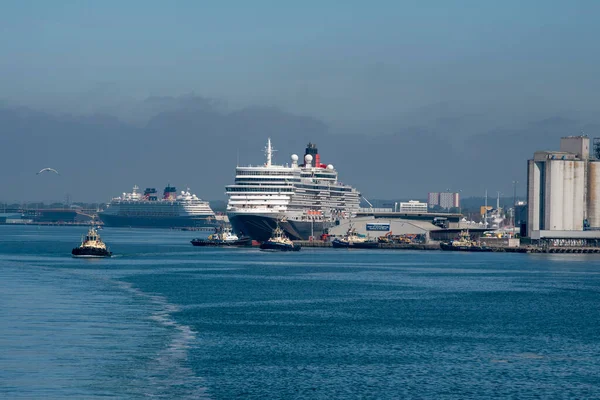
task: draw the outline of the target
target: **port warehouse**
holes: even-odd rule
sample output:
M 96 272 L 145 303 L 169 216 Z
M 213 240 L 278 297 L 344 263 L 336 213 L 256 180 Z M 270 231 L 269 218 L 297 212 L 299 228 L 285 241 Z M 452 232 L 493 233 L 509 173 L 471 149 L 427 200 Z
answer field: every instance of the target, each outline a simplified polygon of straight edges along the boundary
M 427 241 L 446 241 L 455 239 L 463 229 L 468 229 L 473 239 L 478 239 L 485 232 L 490 230 L 477 225 L 466 224 L 460 222 L 461 214 L 429 213 L 414 213 L 386 212 L 380 211 L 369 214 L 362 211 L 358 217 L 351 220 L 344 220 L 329 230 L 331 236 L 343 236 L 348 230 L 352 226 L 358 234 L 373 238 L 377 238 L 391 232 L 395 235 L 423 235 Z M 439 219 L 441 218 L 448 219 L 448 228 L 444 228 L 433 224 L 434 219 Z
M 21 213 L 0 213 L 0 224 L 5 224 L 17 221 L 17 222 L 21 220 Z
M 80 222 L 90 221 L 94 215 L 83 210 L 75 209 L 66 209 L 33 209 L 17 210 L 14 212 L 0 213 L 0 223 L 4 224 L 17 223 L 57 223 L 72 224 Z

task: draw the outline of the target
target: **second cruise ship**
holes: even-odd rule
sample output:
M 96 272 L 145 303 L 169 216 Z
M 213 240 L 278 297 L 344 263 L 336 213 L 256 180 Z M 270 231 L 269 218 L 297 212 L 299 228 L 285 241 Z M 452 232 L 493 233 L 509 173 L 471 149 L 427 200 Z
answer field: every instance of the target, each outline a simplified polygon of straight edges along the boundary
M 203 201 L 189 191 L 182 191 L 178 195 L 175 187 L 168 185 L 164 190 L 162 197 L 159 196 L 155 188 L 146 188 L 143 194 L 138 193 L 139 188 L 135 185 L 131 193 L 124 193 L 119 197 L 113 198 L 107 208 L 97 215 L 106 226 L 123 227 L 181 228 L 188 228 L 213 227 L 217 225 L 215 214 L 207 201 Z
M 333 165 L 322 163 L 316 145 L 312 143 L 308 144 L 301 165 L 296 154 L 291 155 L 291 165 L 273 165 L 272 160 L 273 149 L 269 138 L 266 149 L 266 164 L 259 166 L 236 167 L 235 183 L 225 187 L 228 197 L 227 214 L 235 233 L 249 236 L 258 241 L 268 240 L 274 228 L 279 224 L 289 238 L 297 240 L 306 240 L 312 237 L 317 237 L 324 233 L 340 219 L 352 218 L 359 209 L 360 193 L 351 186 L 338 182 L 338 174 Z

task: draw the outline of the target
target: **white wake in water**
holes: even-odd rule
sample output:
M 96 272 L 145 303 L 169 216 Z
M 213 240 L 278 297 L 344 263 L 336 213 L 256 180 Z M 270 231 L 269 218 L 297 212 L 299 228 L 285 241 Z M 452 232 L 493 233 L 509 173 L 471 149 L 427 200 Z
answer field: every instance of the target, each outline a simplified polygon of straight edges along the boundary
M 172 331 L 172 336 L 169 343 L 164 349 L 160 350 L 149 364 L 139 367 L 144 369 L 144 374 L 151 384 L 144 388 L 143 396 L 155 398 L 202 399 L 208 399 L 209 397 L 202 378 L 196 376 L 193 371 L 188 365 L 188 350 L 196 339 L 196 334 L 190 327 L 179 323 L 174 320 L 172 314 L 180 310 L 177 306 L 169 303 L 163 296 L 145 293 L 128 282 L 115 281 L 119 288 L 128 292 L 137 298 L 153 305 L 155 309 L 149 318 L 161 326 Z

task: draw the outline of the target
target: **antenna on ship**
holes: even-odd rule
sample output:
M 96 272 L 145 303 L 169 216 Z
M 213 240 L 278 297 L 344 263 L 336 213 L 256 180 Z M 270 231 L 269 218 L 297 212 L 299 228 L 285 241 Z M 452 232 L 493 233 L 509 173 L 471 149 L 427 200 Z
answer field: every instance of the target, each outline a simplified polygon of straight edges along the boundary
M 484 228 L 487 228 L 487 207 L 488 193 L 486 188 L 485 193 L 485 200 L 484 217 Z
M 272 148 L 270 137 L 269 139 L 268 137 L 267 147 L 265 148 L 265 152 L 267 157 L 267 161 L 266 165 L 267 167 L 271 167 L 272 163 L 272 156 L 274 151 L 277 151 Z
M 497 196 L 496 209 L 499 210 L 500 206 L 500 193 L 502 192 L 498 191 L 497 192 Z

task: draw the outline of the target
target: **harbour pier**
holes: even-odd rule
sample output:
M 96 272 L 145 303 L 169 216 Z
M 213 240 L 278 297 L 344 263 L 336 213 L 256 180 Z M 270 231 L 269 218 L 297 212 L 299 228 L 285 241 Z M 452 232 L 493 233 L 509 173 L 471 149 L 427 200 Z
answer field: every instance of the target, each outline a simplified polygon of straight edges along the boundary
M 386 249 L 409 250 L 440 250 L 439 243 L 379 243 L 377 249 Z M 299 243 L 302 247 L 327 248 L 333 247 L 331 241 L 315 240 L 295 240 L 294 243 Z

